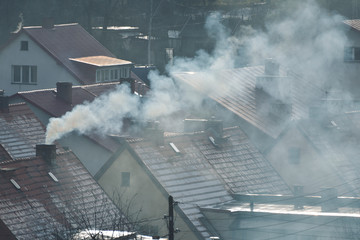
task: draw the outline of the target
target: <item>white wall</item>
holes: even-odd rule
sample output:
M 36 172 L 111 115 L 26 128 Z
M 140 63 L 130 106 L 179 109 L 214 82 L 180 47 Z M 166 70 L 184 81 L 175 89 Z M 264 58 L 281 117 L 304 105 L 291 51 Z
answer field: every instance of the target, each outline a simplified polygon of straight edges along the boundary
M 27 34 L 23 33 L 3 49 L 0 53 L 0 89 L 4 89 L 6 95 L 11 95 L 17 92 L 39 89 L 50 88 L 56 88 L 56 82 L 63 81 L 71 82 L 75 85 L 79 85 L 76 79 L 61 65 L 56 62 L 52 57 L 33 41 L 29 38 Z M 11 84 L 11 65 L 37 65 L 37 84 Z M 20 51 L 20 41 L 28 41 L 28 51 Z

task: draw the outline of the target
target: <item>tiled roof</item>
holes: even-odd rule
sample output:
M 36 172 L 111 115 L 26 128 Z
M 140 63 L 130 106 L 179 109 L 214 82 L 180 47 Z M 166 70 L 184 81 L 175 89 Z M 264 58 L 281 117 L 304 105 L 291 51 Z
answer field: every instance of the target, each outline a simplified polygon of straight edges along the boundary
M 75 156 L 72 152 L 64 152 L 56 154 L 56 164 L 51 166 L 40 157 L 29 158 L 21 160 L 0 163 L 0 217 L 17 239 L 55 239 L 55 234 L 62 236 L 64 230 L 79 230 L 88 229 L 94 227 L 95 215 L 103 221 L 97 220 L 98 228 L 106 229 L 110 227 L 113 222 L 114 213 L 118 211 L 115 206 Z M 74 219 L 79 226 L 66 227 L 65 224 L 75 224 Z M 50 175 L 50 171 L 58 181 L 57 183 Z M 2 170 L 11 168 L 14 170 Z
M 0 113 L 0 143 L 7 153 L 14 159 L 27 157 L 31 157 L 35 156 L 35 145 L 39 143 L 43 143 L 45 140 L 45 131 L 44 127 L 26 104 L 22 103 L 23 104 L 14 104 L 9 106 L 9 113 Z M 6 157 L 5 153 L 0 155 Z M 0 159 L 3 161 L 3 158 Z
M 90 65 L 96 66 L 99 67 L 110 66 L 127 65 L 132 64 L 132 62 L 124 60 L 106 56 L 89 56 L 91 57 L 72 58 L 69 60 L 76 62 L 84 63 Z
M 254 66 L 235 69 L 220 70 L 213 73 L 212 76 L 219 87 L 215 89 L 213 85 L 209 85 L 210 78 L 208 80 L 209 73 L 193 72 L 185 72 L 172 74 L 176 79 L 189 85 L 198 91 L 204 93 L 227 109 L 273 138 L 276 138 L 281 133 L 285 126 L 278 118 L 270 117 L 259 110 L 257 105 L 256 84 L 256 78 L 264 75 L 264 66 Z M 291 119 L 298 119 L 308 115 L 308 103 L 315 97 L 320 97 L 321 90 L 311 82 L 304 79 L 301 79 L 294 75 L 288 77 L 289 91 L 292 103 Z M 286 71 L 280 68 L 280 76 L 288 76 Z M 209 91 L 209 86 L 213 87 Z
M 231 193 L 262 193 L 266 192 L 277 193 L 290 193 L 289 189 L 270 164 L 249 141 L 246 135 L 238 128 L 232 128 L 225 131 L 225 135 L 229 135 L 227 141 L 219 148 L 215 147 L 210 141 L 205 133 L 186 134 L 169 136 L 165 138 L 165 147 L 158 147 L 153 142 L 137 139 L 128 141 L 132 148 L 168 193 L 172 195 L 176 201 L 181 203 L 179 206 L 193 224 L 204 237 L 209 237 L 209 233 L 198 219 L 203 216 L 198 207 L 217 204 L 232 200 Z M 169 143 L 173 143 L 181 153 L 177 155 Z
M 344 23 L 348 25 L 358 31 L 360 31 L 360 19 L 353 19 L 351 20 L 344 20 Z
M 78 79 L 81 84 L 90 84 L 94 83 L 88 78 L 87 71 L 84 71 L 79 64 L 70 60 L 70 58 L 79 58 L 93 56 L 105 56 L 115 58 L 115 56 L 78 24 L 66 24 L 62 25 L 55 25 L 54 28 L 49 29 L 40 27 L 24 27 L 20 33 L 24 32 L 27 34 L 58 62 L 63 65 L 66 69 Z

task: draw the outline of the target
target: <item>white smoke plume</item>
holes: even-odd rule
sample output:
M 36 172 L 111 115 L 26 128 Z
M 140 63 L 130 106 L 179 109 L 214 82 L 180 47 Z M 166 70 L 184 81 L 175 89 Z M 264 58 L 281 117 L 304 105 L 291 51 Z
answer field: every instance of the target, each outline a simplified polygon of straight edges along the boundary
M 52 118 L 48 124 L 46 142 L 50 143 L 73 131 L 77 131 L 81 134 L 94 132 L 104 134 L 117 133 L 121 131 L 123 117 L 131 117 L 142 121 L 163 119 L 184 108 L 200 106 L 205 96 L 189 91 L 177 82 L 175 83 L 172 77 L 175 72 L 200 72 L 203 76 L 201 84 L 204 93 L 218 93 L 227 88 L 226 80 L 216 75 L 217 70 L 234 68 L 238 62 L 244 62 L 244 58 L 250 64 L 260 63 L 263 59 L 270 57 L 277 59 L 281 65 L 288 67 L 301 74 L 306 78 L 322 83 L 331 80 L 336 82 L 339 77 L 336 71 L 329 71 L 333 65 L 335 59 L 341 58 L 346 40 L 343 30 L 339 26 L 342 20 L 340 16 L 330 14 L 320 8 L 312 1 L 301 1 L 290 16 L 285 16 L 279 20 L 269 20 L 265 31 L 257 31 L 248 27 L 244 27 L 238 36 L 230 36 L 229 31 L 221 23 L 221 14 L 212 14 L 207 18 L 206 27 L 210 37 L 216 41 L 215 49 L 210 53 L 201 50 L 192 58 L 175 58 L 173 65 L 167 66 L 168 76 L 164 76 L 155 71 L 150 73 L 149 77 L 151 81 L 151 94 L 145 102 L 141 103 L 138 97 L 131 94 L 128 87 L 120 86 L 117 90 L 98 98 L 93 102 L 78 106 L 60 118 Z M 245 52 L 242 56 L 239 52 Z

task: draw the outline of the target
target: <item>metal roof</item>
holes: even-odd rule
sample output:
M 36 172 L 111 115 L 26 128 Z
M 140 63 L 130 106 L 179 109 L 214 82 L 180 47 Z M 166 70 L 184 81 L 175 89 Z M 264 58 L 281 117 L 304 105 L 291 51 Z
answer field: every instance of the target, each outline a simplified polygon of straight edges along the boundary
M 14 104 L 9 106 L 9 113 L 0 113 L 0 143 L 7 153 L 14 159 L 27 157 L 31 157 L 35 156 L 35 150 L 34 148 L 36 144 L 45 142 L 45 128 L 30 109 L 24 102 L 20 104 Z M 6 154 L 1 156 L 6 157 Z
M 210 72 L 184 72 L 174 73 L 173 75 L 177 80 L 190 86 L 196 90 L 207 95 L 227 109 L 257 128 L 273 138 L 277 138 L 285 127 L 285 122 L 278 118 L 269 116 L 268 114 L 264 114 L 261 108 L 256 102 L 260 100 L 256 94 L 256 78 L 264 75 L 264 66 L 255 66 L 233 69 L 229 69 Z M 284 69 L 280 69 L 280 76 L 284 76 L 288 77 L 288 91 L 291 96 L 292 109 L 291 112 L 291 119 L 298 119 L 308 115 L 308 108 L 309 104 L 313 99 L 321 96 L 321 89 L 309 80 L 301 79 L 297 76 L 292 74 L 290 76 Z
M 258 193 L 263 192 L 290 193 L 289 189 L 270 164 L 250 142 L 245 134 L 238 128 L 232 128 L 224 131 L 230 136 L 220 149 L 216 147 L 209 141 L 207 134 L 203 133 L 168 135 L 165 139 L 164 147 L 159 147 L 150 141 L 143 140 L 139 139 L 129 140 L 129 144 L 144 163 L 169 194 L 173 196 L 175 200 L 180 202 L 180 208 L 204 237 L 209 237 L 209 233 L 198 219 L 203 216 L 198 207 L 223 203 L 232 200 L 230 193 Z M 169 144 L 169 143 L 175 143 L 181 154 L 175 152 Z

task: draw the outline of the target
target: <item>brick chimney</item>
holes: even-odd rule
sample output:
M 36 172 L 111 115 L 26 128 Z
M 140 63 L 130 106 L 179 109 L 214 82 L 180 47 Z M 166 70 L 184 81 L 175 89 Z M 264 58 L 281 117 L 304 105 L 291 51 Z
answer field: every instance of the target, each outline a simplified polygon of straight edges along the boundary
M 56 145 L 54 144 L 37 144 L 36 147 L 36 156 L 42 157 L 47 163 L 51 166 L 55 164 L 56 156 Z
M 47 29 L 53 29 L 54 27 L 54 19 L 51 17 L 47 17 L 43 19 L 42 22 L 42 28 Z
M 72 104 L 72 83 L 70 82 L 58 82 L 56 83 L 57 89 L 57 97 L 58 97 L 66 102 L 66 103 L 71 104 Z

